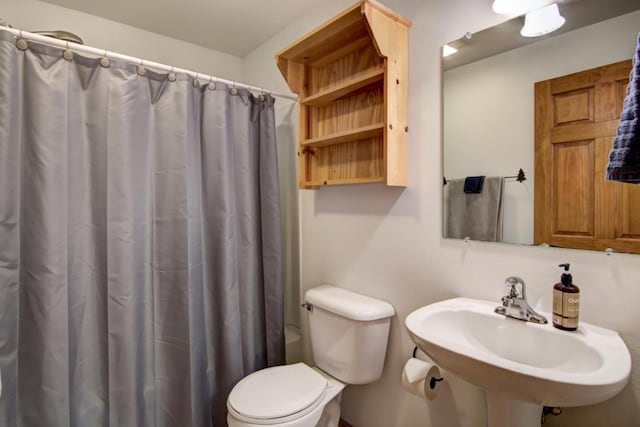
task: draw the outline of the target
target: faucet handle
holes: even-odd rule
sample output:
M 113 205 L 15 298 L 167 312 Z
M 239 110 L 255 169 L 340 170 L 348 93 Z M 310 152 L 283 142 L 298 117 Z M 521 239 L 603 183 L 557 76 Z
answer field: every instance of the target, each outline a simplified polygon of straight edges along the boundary
M 518 277 L 514 276 L 509 276 L 505 281 L 505 289 L 506 295 L 510 298 L 517 298 L 526 299 L 526 286 L 524 280 Z

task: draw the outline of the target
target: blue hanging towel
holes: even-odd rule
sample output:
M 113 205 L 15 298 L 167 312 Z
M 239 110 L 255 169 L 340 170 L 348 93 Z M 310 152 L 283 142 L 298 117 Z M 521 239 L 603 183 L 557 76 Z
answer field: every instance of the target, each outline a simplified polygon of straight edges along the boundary
M 640 34 L 638 34 L 637 46 L 633 58 L 631 71 L 625 99 L 612 149 L 609 156 L 606 179 L 613 181 L 640 184 Z
M 485 176 L 471 176 L 465 178 L 464 187 L 464 193 L 481 193 L 482 191 Z

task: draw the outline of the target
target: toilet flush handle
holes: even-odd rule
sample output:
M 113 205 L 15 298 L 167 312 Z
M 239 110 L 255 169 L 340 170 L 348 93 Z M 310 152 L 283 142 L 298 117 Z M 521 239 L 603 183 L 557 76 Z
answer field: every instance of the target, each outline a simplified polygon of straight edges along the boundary
M 309 303 L 306 302 L 300 305 L 304 308 L 308 311 L 313 311 L 313 305 Z

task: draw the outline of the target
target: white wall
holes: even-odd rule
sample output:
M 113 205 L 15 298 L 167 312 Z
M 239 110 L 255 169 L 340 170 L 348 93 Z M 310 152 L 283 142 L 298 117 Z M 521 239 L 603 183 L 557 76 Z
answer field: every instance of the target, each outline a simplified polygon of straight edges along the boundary
M 149 60 L 198 72 L 211 74 L 228 80 L 243 81 L 243 63 L 242 58 L 196 45 L 74 10 L 35 0 L 0 0 L 0 18 L 16 28 L 28 31 L 43 30 L 64 30 L 79 35 L 86 45 Z
M 631 350 L 634 365 L 630 383 L 618 396 L 600 405 L 565 409 L 565 414 L 545 424 L 569 427 L 631 426 L 640 424 L 640 328 L 640 256 L 618 254 L 608 257 L 602 253 L 583 251 L 446 240 L 441 239 L 442 182 L 440 46 L 446 42 L 495 24 L 504 19 L 492 13 L 489 0 L 385 0 L 385 4 L 413 21 L 410 33 L 410 72 L 408 186 L 404 191 L 375 184 L 299 191 L 301 232 L 301 291 L 325 282 L 390 301 L 398 313 L 393 319 L 385 370 L 380 382 L 365 386 L 349 386 L 344 392 L 342 416 L 356 427 L 440 427 L 485 426 L 483 393 L 471 386 L 449 377 L 449 387 L 438 400 L 428 404 L 402 390 L 400 376 L 403 364 L 410 355 L 413 345 L 404 328 L 403 320 L 409 312 L 425 304 L 456 296 L 464 296 L 498 301 L 503 290 L 504 278 L 515 273 L 527 280 L 530 301 L 539 308 L 550 311 L 553 284 L 559 279 L 558 262 L 571 262 L 575 280 L 582 290 L 582 320 L 618 330 Z M 246 81 L 276 90 L 285 90 L 286 86 L 274 63 L 274 53 L 351 4 L 353 0 L 330 0 L 311 10 L 245 58 Z M 281 121 L 288 129 L 295 124 L 295 118 L 289 117 Z M 307 335 L 306 358 L 310 361 Z
M 640 18 L 639 11 L 573 31 L 460 67 L 444 72 L 444 173 L 449 179 L 477 175 L 515 175 L 519 167 L 523 168 L 529 180 L 521 185 L 514 181 L 506 182 L 504 190 L 504 228 L 503 241 L 527 244 L 533 243 L 534 169 L 534 83 L 540 81 L 628 59 L 632 56 Z

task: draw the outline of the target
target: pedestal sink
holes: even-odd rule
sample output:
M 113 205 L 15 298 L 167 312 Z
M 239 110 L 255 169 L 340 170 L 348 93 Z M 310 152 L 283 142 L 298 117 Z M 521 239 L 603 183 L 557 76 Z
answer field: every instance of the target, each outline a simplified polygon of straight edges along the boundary
M 454 298 L 422 307 L 409 314 L 404 321 L 411 337 L 418 347 L 440 366 L 485 389 L 487 397 L 489 427 L 520 427 L 539 426 L 542 406 L 566 407 L 594 404 L 607 400 L 619 393 L 626 384 L 630 375 L 631 361 L 629 351 L 617 332 L 581 322 L 577 332 L 560 331 L 549 324 L 536 324 L 505 317 L 493 312 L 498 303 L 466 298 Z

